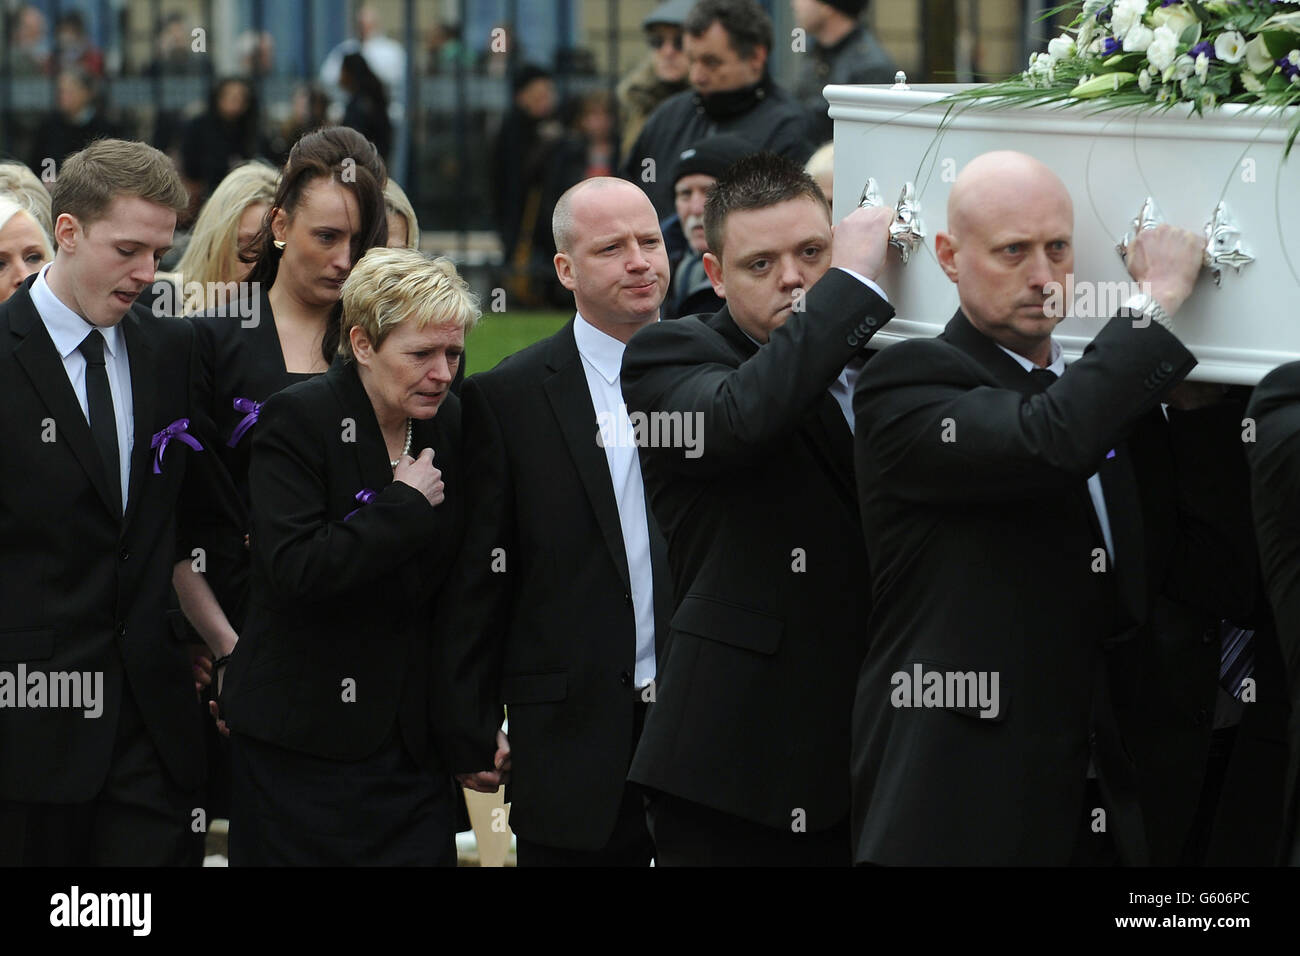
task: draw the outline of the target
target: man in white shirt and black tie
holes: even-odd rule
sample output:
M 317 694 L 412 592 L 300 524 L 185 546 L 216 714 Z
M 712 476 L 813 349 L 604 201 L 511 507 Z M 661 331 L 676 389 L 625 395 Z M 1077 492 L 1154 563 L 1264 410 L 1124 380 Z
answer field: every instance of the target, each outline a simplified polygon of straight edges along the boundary
M 187 324 L 154 317 L 132 303 L 153 277 L 189 197 L 166 156 L 143 144 L 103 139 L 65 161 L 53 191 L 56 258 L 0 307 L 0 431 L 6 438 L 0 461 L 0 863 L 15 865 L 174 865 L 188 859 L 192 817 L 202 773 L 202 747 L 188 649 L 174 640 L 165 616 L 177 544 L 176 517 L 183 488 L 199 494 L 199 423 L 188 422 L 191 338 Z

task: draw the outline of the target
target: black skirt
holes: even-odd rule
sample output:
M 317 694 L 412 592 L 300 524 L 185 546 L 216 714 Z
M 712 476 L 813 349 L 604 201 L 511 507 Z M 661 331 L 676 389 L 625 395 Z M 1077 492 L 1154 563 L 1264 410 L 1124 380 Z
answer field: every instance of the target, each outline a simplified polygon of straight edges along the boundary
M 376 753 L 361 761 L 339 761 L 288 750 L 236 733 L 231 735 L 232 787 L 229 849 L 231 866 L 456 866 L 456 794 L 451 777 L 419 768 L 394 730 Z

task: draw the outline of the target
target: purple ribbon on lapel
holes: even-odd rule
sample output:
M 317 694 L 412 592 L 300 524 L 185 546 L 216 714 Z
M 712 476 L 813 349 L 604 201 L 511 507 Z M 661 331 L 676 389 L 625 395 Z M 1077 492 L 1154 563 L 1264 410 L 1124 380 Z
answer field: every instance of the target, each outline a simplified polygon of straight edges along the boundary
M 370 489 L 363 489 L 354 496 L 361 506 L 368 504 L 375 498 L 377 493 Z M 361 509 L 358 507 L 345 516 L 344 521 L 348 521 Z
M 234 447 L 244 435 L 258 420 L 263 403 L 237 396 L 233 401 L 233 406 L 236 411 L 245 413 L 245 417 L 237 425 L 227 443 L 229 447 Z
M 1108 452 L 1106 456 L 1105 456 L 1107 460 L 1115 458 L 1116 453 L 1114 449 L 1113 449 Z
M 152 437 L 150 446 L 155 452 L 153 474 L 161 474 L 161 466 L 166 447 L 173 438 L 177 439 L 197 451 L 202 451 L 203 447 L 197 439 L 187 433 L 190 421 L 188 418 L 179 418 Z

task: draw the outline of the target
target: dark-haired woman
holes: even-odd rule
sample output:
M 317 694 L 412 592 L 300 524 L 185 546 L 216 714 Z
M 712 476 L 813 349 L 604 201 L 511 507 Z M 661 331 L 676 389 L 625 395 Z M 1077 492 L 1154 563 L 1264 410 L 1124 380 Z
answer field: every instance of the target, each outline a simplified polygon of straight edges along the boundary
M 382 82 L 359 53 L 349 53 L 342 58 L 339 77 L 339 86 L 348 96 L 343 117 L 343 125 L 353 128 L 365 135 L 374 143 L 382 156 L 388 160 L 392 138 L 392 128 L 388 113 L 388 98 Z
M 259 111 L 254 91 L 249 81 L 236 77 L 228 77 L 215 84 L 211 92 L 207 110 L 186 123 L 181 138 L 181 172 L 202 199 L 206 199 L 232 168 L 248 160 L 264 157 L 270 148 L 259 130 Z
M 208 522 L 199 518 L 199 540 L 183 543 L 195 562 L 180 566 L 173 580 L 183 609 L 201 635 L 228 655 L 242 629 L 248 606 L 249 448 L 263 402 L 286 387 L 326 371 L 338 350 L 342 284 L 366 249 L 386 245 L 385 166 L 373 144 L 351 128 L 331 127 L 304 136 L 291 150 L 272 204 L 247 258 L 255 258 L 251 273 L 221 311 L 194 317 L 199 366 L 196 394 L 197 411 L 211 419 L 223 444 L 217 449 L 233 481 L 242 511 L 240 527 L 233 527 L 215 511 Z M 226 661 L 214 662 L 219 687 Z

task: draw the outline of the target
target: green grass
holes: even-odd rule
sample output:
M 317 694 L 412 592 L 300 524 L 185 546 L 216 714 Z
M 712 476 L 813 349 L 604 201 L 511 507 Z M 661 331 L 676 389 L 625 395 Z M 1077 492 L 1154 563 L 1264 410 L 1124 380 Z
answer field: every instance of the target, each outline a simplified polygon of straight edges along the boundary
M 470 334 L 465 345 L 467 357 L 466 375 L 490 369 L 504 358 L 552 334 L 564 325 L 572 316 L 571 312 L 554 312 L 548 311 L 501 313 L 485 311 L 480 322 Z

